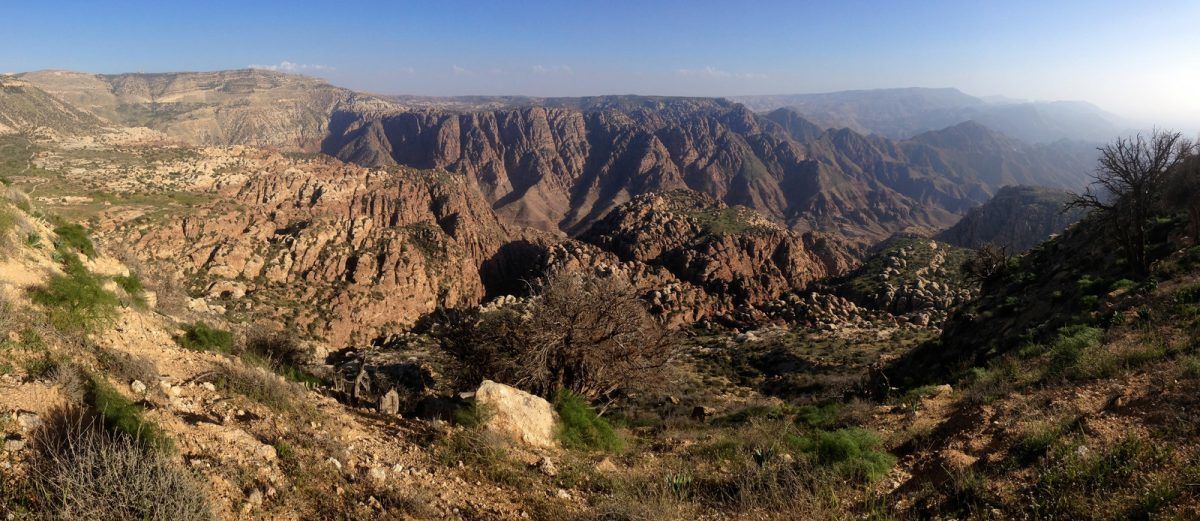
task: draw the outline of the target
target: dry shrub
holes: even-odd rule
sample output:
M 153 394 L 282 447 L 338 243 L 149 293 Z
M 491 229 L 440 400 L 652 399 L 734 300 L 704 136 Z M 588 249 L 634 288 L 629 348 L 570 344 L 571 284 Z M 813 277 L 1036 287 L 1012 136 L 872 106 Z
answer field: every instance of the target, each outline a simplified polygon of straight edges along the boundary
M 470 387 L 487 378 L 517 386 L 549 399 L 561 390 L 568 390 L 589 400 L 605 396 L 634 384 L 656 381 L 674 352 L 674 344 L 665 328 L 652 316 L 632 285 L 622 278 L 575 272 L 553 276 L 535 297 L 523 305 L 482 312 L 476 311 L 461 313 L 447 320 L 444 328 L 435 332 L 444 347 L 457 361 L 457 376 L 462 387 Z
M 264 359 L 272 366 L 295 367 L 303 367 L 310 362 L 311 352 L 297 341 L 295 335 L 283 332 L 263 332 L 259 331 L 249 335 L 245 343 L 245 351 L 254 356 Z
M 146 449 L 133 438 L 104 430 L 101 422 L 78 409 L 63 409 L 49 415 L 44 425 L 34 436 L 28 479 L 39 509 L 55 519 L 110 520 L 199 520 L 214 519 L 205 492 L 194 476 L 180 468 L 161 452 Z
M 159 381 L 159 374 L 156 366 L 153 361 L 136 355 L 111 350 L 97 349 L 97 358 L 102 367 L 109 372 L 128 382 L 138 380 L 150 387 Z
M 214 370 L 203 379 L 212 382 L 215 386 L 228 392 L 239 394 L 279 412 L 293 412 L 307 415 L 313 413 L 310 406 L 303 403 L 303 388 L 284 380 L 280 377 L 263 369 L 244 366 L 230 362 L 224 362 L 217 365 Z

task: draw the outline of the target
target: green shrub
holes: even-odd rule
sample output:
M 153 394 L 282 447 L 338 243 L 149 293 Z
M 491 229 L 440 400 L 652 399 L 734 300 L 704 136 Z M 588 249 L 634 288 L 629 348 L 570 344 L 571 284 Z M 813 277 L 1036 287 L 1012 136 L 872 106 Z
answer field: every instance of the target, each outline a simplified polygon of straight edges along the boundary
M 113 277 L 113 281 L 127 295 L 133 300 L 133 304 L 139 307 L 145 307 L 146 301 L 145 295 L 146 289 L 142 284 L 142 277 L 132 273 L 126 277 L 120 275 Z
M 27 234 L 25 241 L 26 245 L 32 248 L 39 248 L 41 243 L 41 236 L 35 232 L 31 232 Z
M 896 462 L 896 458 L 890 454 L 881 450 L 881 442 L 877 435 L 864 429 L 853 428 L 834 431 L 824 431 L 799 439 L 796 444 L 801 451 L 812 455 L 818 464 L 831 468 L 838 473 L 849 478 L 868 481 L 873 481 L 884 476 Z
M 229 331 L 212 327 L 203 321 L 183 325 L 183 334 L 175 337 L 176 342 L 182 347 L 189 349 L 201 351 L 215 351 L 223 353 L 231 353 L 234 343 L 234 335 Z
M 455 408 L 452 414 L 452 420 L 453 424 L 469 429 L 474 429 L 480 427 L 486 423 L 490 413 L 487 408 L 474 402 L 470 402 Z
M 1137 282 L 1129 279 L 1120 279 L 1112 284 L 1109 289 L 1110 293 L 1111 291 L 1126 290 L 1131 289 L 1137 286 Z
M 54 233 L 58 236 L 58 246 L 70 249 L 83 254 L 90 258 L 96 257 L 96 251 L 87 231 L 83 226 L 75 223 L 65 223 L 59 225 L 54 229 Z
M 1094 309 L 1098 306 L 1100 298 L 1096 295 L 1086 295 L 1081 297 L 1079 302 L 1082 309 L 1089 310 Z
M 111 321 L 115 316 L 119 302 L 115 295 L 104 289 L 99 278 L 90 273 L 74 253 L 66 253 L 60 257 L 64 267 L 64 274 L 54 274 L 45 286 L 33 289 L 31 295 L 33 302 L 48 308 L 50 321 L 59 330 L 75 333 L 88 332 Z
M 786 405 L 753 405 L 721 417 L 716 418 L 711 422 L 715 425 L 739 425 L 744 424 L 756 419 L 780 420 L 787 416 L 789 411 Z
M 555 406 L 560 418 L 560 424 L 557 435 L 564 447 L 584 450 L 617 451 L 623 448 L 624 443 L 606 420 L 598 416 L 582 397 L 565 390 L 559 392 L 555 399 Z

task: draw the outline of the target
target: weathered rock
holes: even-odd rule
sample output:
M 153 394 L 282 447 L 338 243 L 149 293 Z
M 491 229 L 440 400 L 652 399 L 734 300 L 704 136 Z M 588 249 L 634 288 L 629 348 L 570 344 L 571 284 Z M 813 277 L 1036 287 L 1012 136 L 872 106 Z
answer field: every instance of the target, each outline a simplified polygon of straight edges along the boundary
M 557 415 L 551 404 L 544 399 L 509 386 L 491 381 L 486 379 L 475 392 L 476 403 L 487 411 L 488 417 L 485 428 L 490 431 L 512 441 L 536 447 L 557 447 L 557 442 L 554 436 Z

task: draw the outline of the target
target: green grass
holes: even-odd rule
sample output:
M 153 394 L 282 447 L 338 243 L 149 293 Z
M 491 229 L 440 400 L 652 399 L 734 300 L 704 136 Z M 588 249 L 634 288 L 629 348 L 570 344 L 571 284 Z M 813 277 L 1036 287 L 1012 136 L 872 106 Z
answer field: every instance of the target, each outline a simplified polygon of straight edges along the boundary
M 624 447 L 624 443 L 606 420 L 598 416 L 583 398 L 568 391 L 560 391 L 556 396 L 554 404 L 560 418 L 560 422 L 557 437 L 564 447 L 582 450 L 591 450 L 611 452 L 619 451 Z
M 83 333 L 91 331 L 108 323 L 115 317 L 119 302 L 116 296 L 103 288 L 101 279 L 90 273 L 74 253 L 60 252 L 60 259 L 63 264 L 64 274 L 54 274 L 44 286 L 31 290 L 31 299 L 37 304 L 47 308 L 50 322 L 61 331 L 72 333 Z
M 215 351 L 223 353 L 231 353 L 234 345 L 234 337 L 232 332 L 209 326 L 206 322 L 200 322 L 182 325 L 183 334 L 176 336 L 175 340 L 181 347 L 199 351 Z
M 833 469 L 836 473 L 851 479 L 867 481 L 874 481 L 886 475 L 896 462 L 896 458 L 881 449 L 882 444 L 878 436 L 870 431 L 858 428 L 852 428 L 833 431 L 821 431 L 799 439 L 795 443 L 800 450 L 813 456 L 817 464 Z
M 842 407 L 839 403 L 829 403 L 821 405 L 805 405 L 798 408 L 795 420 L 796 424 L 802 426 L 819 429 L 828 429 L 834 426 L 839 419 Z
M 35 379 L 42 379 L 50 376 L 58 369 L 60 364 L 57 358 L 51 353 L 47 351 L 41 353 L 41 355 L 24 361 L 22 365 L 28 376 Z
M 148 448 L 168 450 L 172 447 L 171 440 L 156 426 L 143 417 L 143 408 L 125 397 L 102 377 L 94 374 L 88 376 L 88 389 L 87 398 L 90 404 L 101 416 L 109 429 L 129 436 Z
M 86 229 L 81 225 L 74 223 L 66 223 L 58 225 L 53 232 L 58 236 L 58 244 L 63 247 L 73 250 L 90 258 L 96 258 L 96 252 L 95 247 Z

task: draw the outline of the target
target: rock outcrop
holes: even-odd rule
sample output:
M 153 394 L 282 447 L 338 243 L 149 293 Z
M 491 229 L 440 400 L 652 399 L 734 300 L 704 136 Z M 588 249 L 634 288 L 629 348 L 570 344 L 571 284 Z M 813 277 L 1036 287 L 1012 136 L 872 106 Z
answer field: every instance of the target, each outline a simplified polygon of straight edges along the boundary
M 681 280 L 695 285 L 719 299 L 726 299 L 735 305 L 755 305 L 820 278 L 845 271 L 851 260 L 848 254 L 834 247 L 831 241 L 818 238 L 812 234 L 798 235 L 745 207 L 729 207 L 709 196 L 691 191 L 683 190 L 639 196 L 616 209 L 580 236 L 580 240 L 596 245 L 626 262 L 636 262 L 665 268 Z
M 1031 248 L 1083 218 L 1086 213 L 1084 209 L 1066 209 L 1067 205 L 1074 197 L 1071 192 L 1050 188 L 1026 186 L 1009 186 L 1001 189 L 986 203 L 972 210 L 952 227 L 937 235 L 938 239 L 961 247 L 974 248 L 989 244 L 1002 247 L 1015 254 Z

